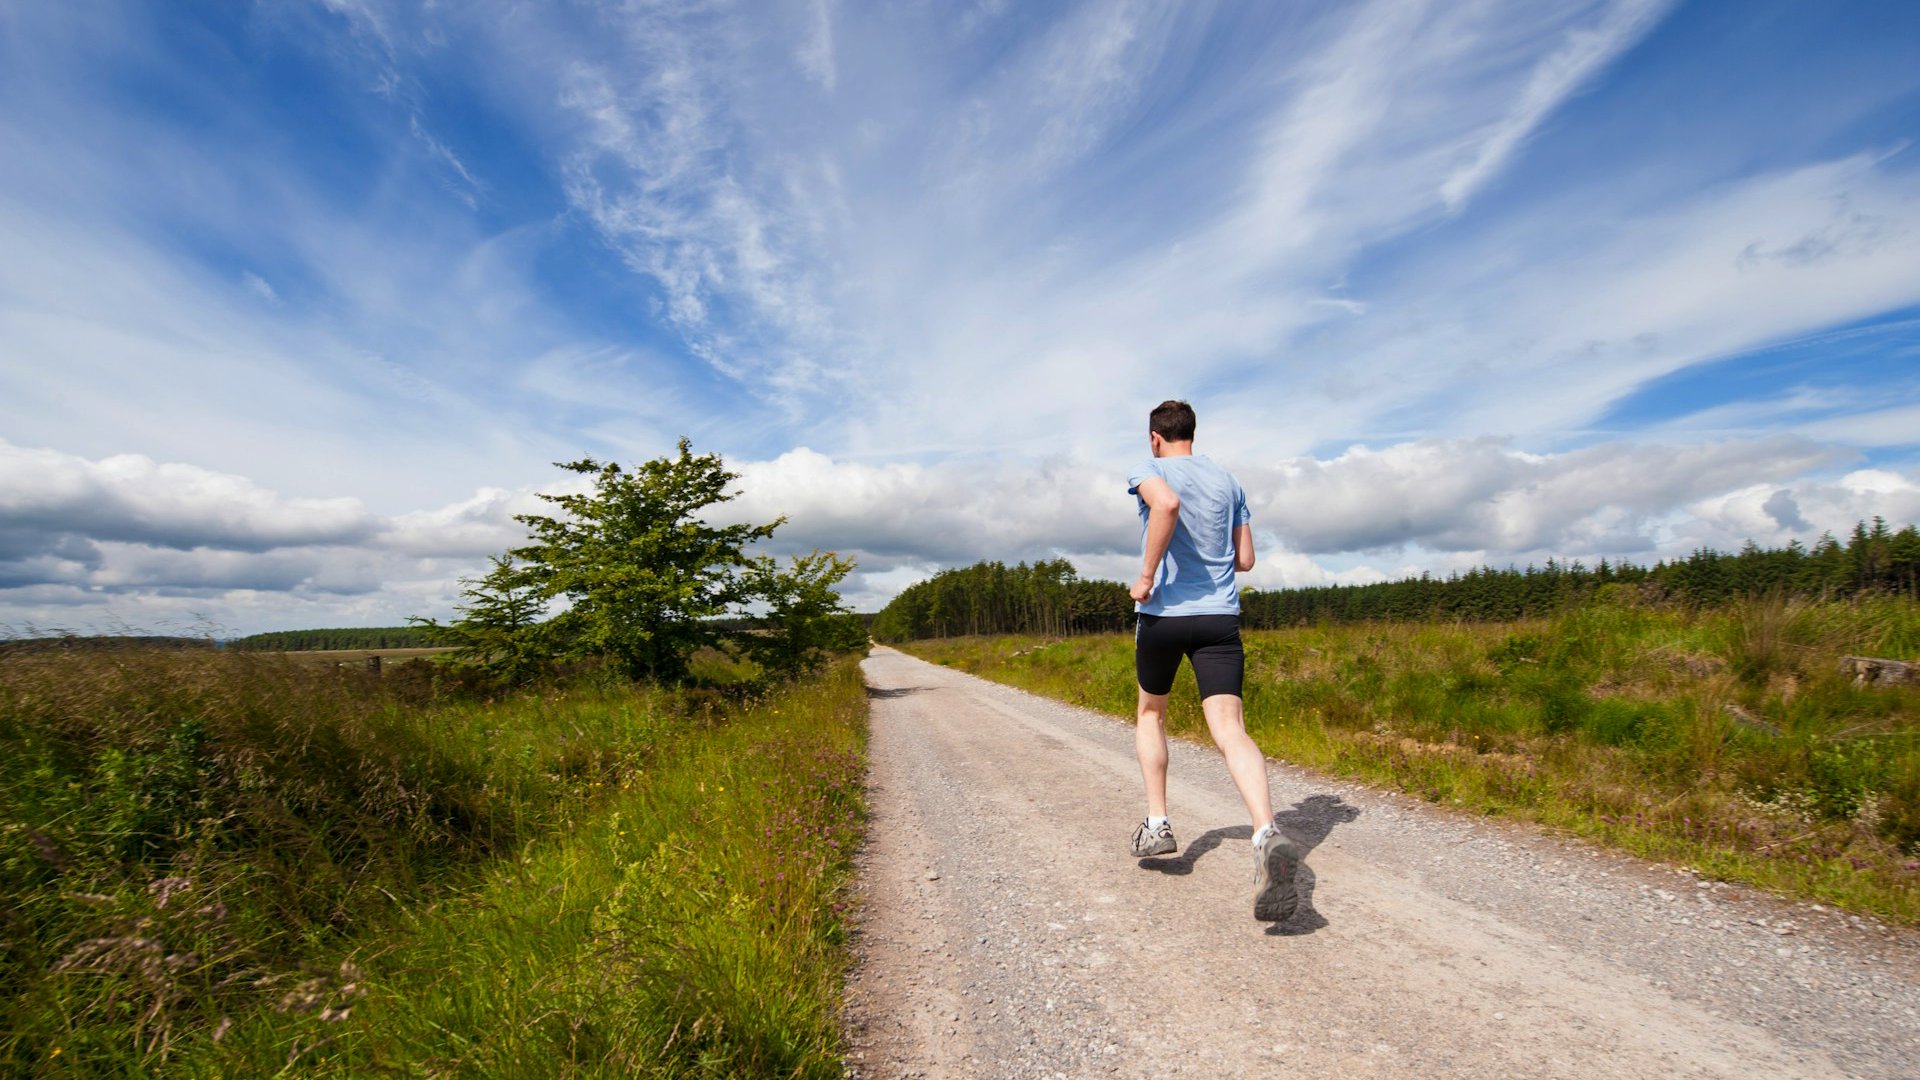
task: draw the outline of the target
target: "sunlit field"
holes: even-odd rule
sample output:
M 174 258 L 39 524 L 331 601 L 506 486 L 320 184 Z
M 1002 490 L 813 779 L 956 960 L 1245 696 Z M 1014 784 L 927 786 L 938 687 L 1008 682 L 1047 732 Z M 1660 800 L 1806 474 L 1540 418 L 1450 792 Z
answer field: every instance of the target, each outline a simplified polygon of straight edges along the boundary
M 857 668 L 843 660 L 817 678 L 763 689 L 735 681 L 739 670 L 704 669 L 701 689 L 655 690 L 581 676 L 567 684 L 477 698 L 434 664 L 390 664 L 384 676 L 268 654 L 127 649 L 75 655 L 0 656 L 0 877 L 6 948 L 0 956 L 0 1074 L 54 1076 L 477 1075 L 838 1075 L 835 1011 L 847 953 L 840 907 L 860 832 L 865 700 Z

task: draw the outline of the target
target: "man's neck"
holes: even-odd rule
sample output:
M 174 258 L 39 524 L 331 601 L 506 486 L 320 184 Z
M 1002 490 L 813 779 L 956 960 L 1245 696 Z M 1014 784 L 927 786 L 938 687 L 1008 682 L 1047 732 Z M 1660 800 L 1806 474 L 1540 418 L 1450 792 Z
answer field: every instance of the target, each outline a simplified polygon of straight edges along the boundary
M 1158 457 L 1176 457 L 1193 456 L 1192 441 L 1186 441 L 1176 442 L 1163 440 L 1159 445 Z

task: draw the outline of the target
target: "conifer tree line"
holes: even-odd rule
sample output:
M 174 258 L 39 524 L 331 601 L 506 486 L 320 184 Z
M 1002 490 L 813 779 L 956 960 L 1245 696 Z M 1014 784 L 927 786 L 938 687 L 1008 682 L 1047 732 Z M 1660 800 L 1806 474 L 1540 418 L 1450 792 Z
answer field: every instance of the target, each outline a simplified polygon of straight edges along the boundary
M 6 638 L 0 641 L 0 655 L 12 652 L 93 651 L 108 651 L 118 649 L 160 650 L 194 650 L 215 648 L 215 643 L 211 638 L 164 635 L 84 635 L 71 631 L 57 631 L 46 636 Z
M 1875 594 L 1920 598 L 1920 530 L 1910 524 L 1896 531 L 1878 517 L 1858 524 L 1844 542 L 1827 534 L 1810 547 L 1795 541 L 1781 548 L 1763 548 L 1750 541 L 1734 554 L 1700 548 L 1684 559 L 1644 566 L 1629 562 L 1547 561 L 1544 566 L 1480 568 L 1439 578 L 1428 575 L 1384 583 L 1241 591 L 1243 625 L 1251 629 L 1372 620 L 1504 621 L 1547 615 L 1590 599 L 1607 586 L 1631 587 L 1645 600 L 1710 607 L 1750 596 L 1777 594 L 1836 599 Z M 1008 566 L 994 561 L 942 572 L 901 592 L 873 621 L 873 637 L 882 641 L 998 633 L 1071 634 L 1120 631 L 1132 626 L 1132 603 L 1121 583 L 1080 579 L 1066 559 Z
M 871 631 L 876 640 L 887 641 L 997 633 L 1036 633 L 1058 635 L 1120 631 L 1131 625 L 1133 605 L 1124 588 L 1112 582 L 1081 579 L 1067 559 L 1055 559 L 1009 566 L 1000 562 L 982 562 L 972 566 L 945 570 L 904 590 L 875 617 Z

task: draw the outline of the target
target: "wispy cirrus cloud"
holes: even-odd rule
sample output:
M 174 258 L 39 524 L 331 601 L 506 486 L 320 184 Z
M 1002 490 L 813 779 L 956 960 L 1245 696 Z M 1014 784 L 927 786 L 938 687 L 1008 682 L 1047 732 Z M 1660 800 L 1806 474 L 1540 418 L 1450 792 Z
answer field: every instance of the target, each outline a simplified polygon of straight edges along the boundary
M 1479 189 L 1506 167 L 1525 139 L 1540 127 L 1559 105 L 1649 32 L 1671 7 L 1674 0 L 1626 0 L 1604 11 L 1593 24 L 1571 31 L 1563 45 L 1534 65 L 1525 86 L 1510 108 L 1491 129 L 1479 137 L 1471 161 L 1449 173 L 1439 190 L 1447 209 L 1457 212 Z
M 649 62 L 620 82 L 599 67 L 572 67 L 561 101 L 590 120 L 588 145 L 570 158 L 573 200 L 665 293 L 666 312 L 700 356 L 790 408 L 851 413 L 846 451 L 943 453 L 1038 428 L 1063 435 L 1075 450 L 1111 452 L 1110 417 L 1160 392 L 1171 369 L 1187 387 L 1237 377 L 1255 409 L 1269 386 L 1312 401 L 1325 429 L 1300 428 L 1296 450 L 1426 403 L 1448 410 L 1458 388 L 1444 366 L 1408 367 L 1397 340 L 1360 341 L 1358 350 L 1297 347 L 1369 301 L 1329 291 L 1367 249 L 1454 211 L 1507 165 L 1528 134 L 1658 23 L 1666 5 L 1636 2 L 1551 8 L 1380 3 L 1335 10 L 1278 31 L 1254 60 L 1294 70 L 1289 80 L 1196 91 L 1246 136 L 1201 146 L 1172 165 L 1130 155 L 1116 134 L 1138 124 L 1157 86 L 1195 77 L 1206 18 L 1143 5 L 1088 4 L 1065 13 L 944 101 L 910 78 L 888 90 L 925 110 L 913 126 L 845 115 L 835 102 L 811 97 L 804 157 L 785 146 L 766 95 L 786 85 L 745 71 L 758 55 L 732 19 L 664 10 L 612 20 L 643 42 Z M 1205 169 L 1212 181 L 1168 213 L 1130 214 L 1138 185 L 1114 185 L 1111 159 L 1143 167 L 1151 179 L 1174 184 Z M 1410 286 L 1441 304 L 1485 307 L 1493 297 L 1462 295 L 1450 266 Z M 1019 405 L 957 428 L 937 402 L 989 400 L 1010 389 Z M 1348 394 L 1315 384 L 1336 361 L 1346 383 L 1392 384 L 1391 395 Z M 1644 338 L 1642 326 L 1582 328 L 1591 340 Z M 1558 411 L 1591 411 L 1605 402 L 1566 393 Z M 1174 146 L 1189 138 L 1177 119 L 1151 137 Z M 1692 254 L 1650 244 L 1643 263 Z M 1432 341 L 1413 327 L 1392 327 L 1401 342 Z M 1512 337 L 1532 330 L 1494 323 L 1486 329 Z M 1614 266 L 1623 284 L 1647 266 Z M 1668 368 L 1700 357 L 1680 348 Z M 854 69 L 848 86 L 877 73 Z

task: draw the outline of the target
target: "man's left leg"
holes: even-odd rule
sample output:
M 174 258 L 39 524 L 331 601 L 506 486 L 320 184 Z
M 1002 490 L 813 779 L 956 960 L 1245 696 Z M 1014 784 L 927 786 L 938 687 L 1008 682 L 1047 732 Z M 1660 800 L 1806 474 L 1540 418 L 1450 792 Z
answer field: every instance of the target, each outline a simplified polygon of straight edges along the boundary
M 1235 785 L 1245 804 L 1256 832 L 1273 821 L 1269 784 L 1263 755 L 1245 730 L 1242 698 L 1238 695 L 1219 693 L 1202 699 L 1202 708 L 1211 736 L 1222 752 Z
M 1281 832 L 1273 817 L 1264 758 L 1244 729 L 1243 700 L 1237 695 L 1221 693 L 1203 699 L 1202 706 L 1212 735 L 1226 759 L 1229 771 L 1253 821 L 1255 865 L 1254 914 L 1257 920 L 1276 922 L 1290 918 L 1297 905 L 1296 874 L 1304 853 L 1298 844 Z
M 1201 698 L 1201 705 L 1212 738 L 1223 753 L 1232 778 L 1246 806 L 1256 833 L 1272 822 L 1272 809 L 1264 759 L 1258 747 L 1245 732 L 1242 690 L 1244 679 L 1244 653 L 1237 615 L 1209 615 L 1195 618 L 1191 624 L 1194 635 L 1189 656 Z
M 1193 651 L 1191 658 L 1202 697 L 1202 708 L 1214 740 L 1223 752 L 1231 775 L 1252 820 L 1255 863 L 1254 918 L 1278 922 L 1291 916 L 1298 902 L 1295 876 L 1305 850 L 1279 830 L 1273 818 L 1269 785 L 1263 756 L 1246 732 L 1241 692 L 1244 678 L 1244 657 L 1237 617 L 1226 616 L 1208 633 L 1212 640 Z

